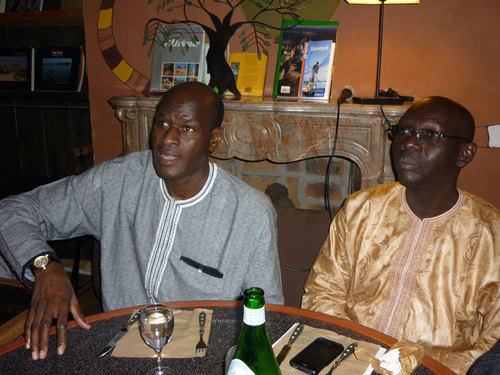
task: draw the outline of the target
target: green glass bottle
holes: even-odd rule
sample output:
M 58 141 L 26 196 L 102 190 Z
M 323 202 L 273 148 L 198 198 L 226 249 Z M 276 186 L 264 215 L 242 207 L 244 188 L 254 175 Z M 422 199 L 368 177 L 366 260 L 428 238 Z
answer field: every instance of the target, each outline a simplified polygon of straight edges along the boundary
M 265 326 L 264 291 L 259 288 L 253 287 L 245 290 L 244 297 L 244 306 L 243 325 L 235 354 L 228 371 L 228 375 L 281 375 Z

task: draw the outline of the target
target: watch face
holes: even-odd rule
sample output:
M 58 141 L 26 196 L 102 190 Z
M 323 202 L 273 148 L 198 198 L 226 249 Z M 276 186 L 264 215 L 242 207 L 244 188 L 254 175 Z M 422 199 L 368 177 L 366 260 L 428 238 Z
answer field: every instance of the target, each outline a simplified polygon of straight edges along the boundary
M 33 263 L 34 267 L 43 269 L 47 266 L 49 262 L 49 258 L 48 255 L 44 255 L 36 257 Z

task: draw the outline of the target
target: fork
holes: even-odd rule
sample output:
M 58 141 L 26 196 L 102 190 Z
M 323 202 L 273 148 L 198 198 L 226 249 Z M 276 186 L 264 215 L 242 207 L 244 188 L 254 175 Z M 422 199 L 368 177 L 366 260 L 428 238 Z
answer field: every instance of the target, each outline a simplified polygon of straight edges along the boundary
M 326 374 L 327 375 L 331 375 L 334 369 L 338 367 L 341 363 L 344 360 L 353 353 L 355 349 L 358 345 L 357 343 L 352 343 L 342 352 L 340 356 L 334 363 L 330 369 Z
M 195 348 L 196 355 L 197 354 L 199 354 L 204 355 L 206 351 L 207 345 L 204 341 L 203 339 L 206 316 L 206 314 L 203 310 L 199 315 L 199 325 L 200 329 L 199 330 L 200 338 Z

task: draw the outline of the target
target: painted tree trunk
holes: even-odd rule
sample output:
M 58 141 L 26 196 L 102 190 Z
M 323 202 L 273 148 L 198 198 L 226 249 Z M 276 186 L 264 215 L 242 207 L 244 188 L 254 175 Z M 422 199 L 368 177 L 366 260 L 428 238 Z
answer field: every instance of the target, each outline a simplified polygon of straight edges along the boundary
M 240 98 L 241 95 L 236 86 L 236 81 L 233 72 L 227 62 L 225 54 L 231 35 L 227 36 L 222 36 L 218 33 L 207 32 L 210 44 L 206 59 L 207 65 L 207 70 L 210 76 L 209 86 L 213 88 L 217 87 L 218 92 L 221 97 L 228 90 L 234 94 L 236 98 Z

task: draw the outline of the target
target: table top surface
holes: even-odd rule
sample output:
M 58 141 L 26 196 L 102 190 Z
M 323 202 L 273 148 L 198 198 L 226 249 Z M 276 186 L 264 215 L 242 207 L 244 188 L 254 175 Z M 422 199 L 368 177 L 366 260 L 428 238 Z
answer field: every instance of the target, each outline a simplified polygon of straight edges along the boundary
M 92 327 L 89 331 L 77 327 L 74 321 L 70 322 L 69 327 L 66 352 L 61 356 L 56 355 L 56 336 L 52 334 L 49 343 L 49 352 L 46 360 L 32 361 L 30 352 L 24 348 L 24 339 L 19 339 L 0 347 L 0 366 L 3 374 L 107 374 L 142 374 L 154 366 L 154 360 L 150 358 L 123 358 L 108 356 L 97 358 L 98 354 L 115 333 L 119 331 L 126 323 L 130 314 L 136 307 L 122 309 L 93 315 L 86 318 Z M 242 302 L 226 301 L 169 302 L 170 307 L 190 309 L 197 307 L 213 309 L 212 323 L 207 352 L 204 357 L 177 359 L 165 359 L 164 363 L 179 374 L 191 373 L 224 375 L 224 356 L 232 345 L 236 344 L 242 324 Z M 371 329 L 346 320 L 311 311 L 285 306 L 266 304 L 266 326 L 271 342 L 275 342 L 297 321 L 313 327 L 330 330 L 357 340 L 372 342 L 388 347 L 396 342 L 395 339 Z M 432 358 L 425 356 L 422 366 L 417 368 L 414 374 L 455 374 Z

